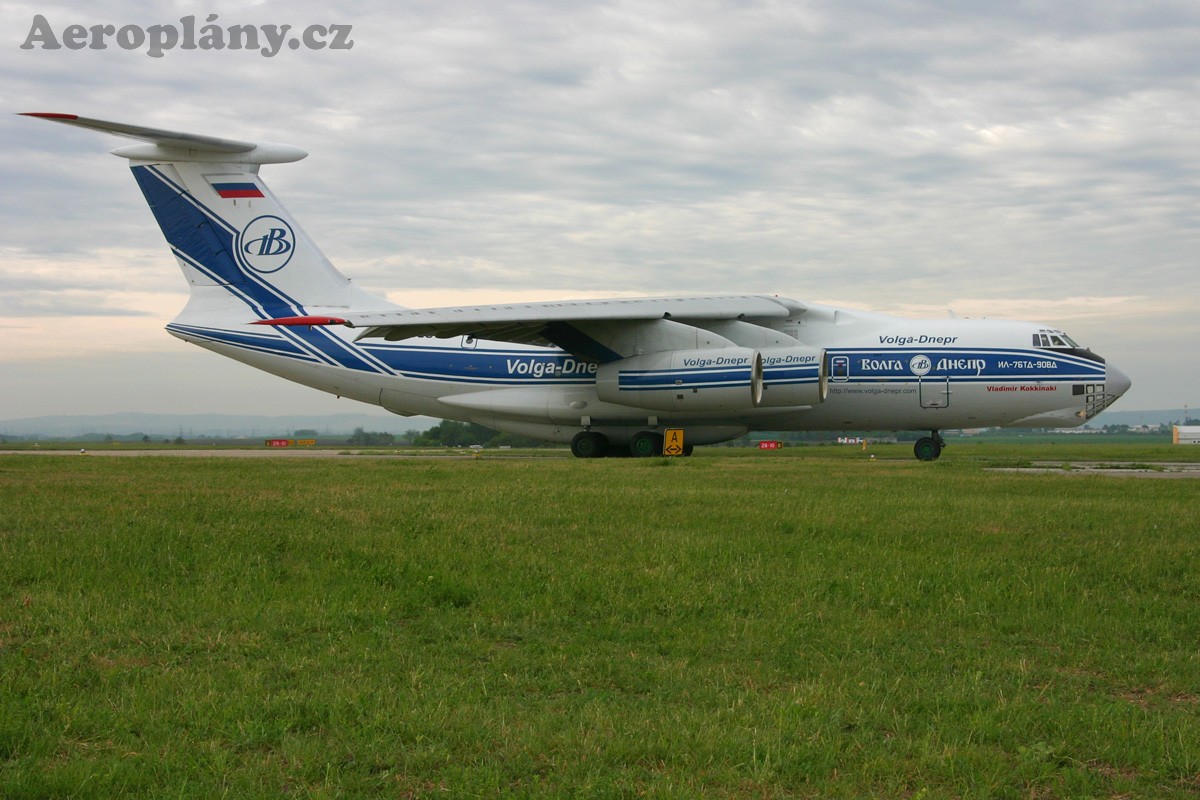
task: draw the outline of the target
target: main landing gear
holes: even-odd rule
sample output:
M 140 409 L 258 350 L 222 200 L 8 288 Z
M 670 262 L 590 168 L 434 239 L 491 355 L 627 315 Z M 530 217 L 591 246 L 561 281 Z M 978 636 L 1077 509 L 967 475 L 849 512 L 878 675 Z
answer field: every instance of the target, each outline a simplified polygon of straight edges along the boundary
M 937 430 L 933 430 L 931 436 L 919 438 L 914 446 L 914 454 L 917 459 L 924 461 L 935 461 L 940 455 L 942 450 L 945 446 L 945 442 Z
M 630 455 L 634 457 L 648 457 L 662 455 L 664 438 L 661 434 L 651 431 L 641 431 L 633 436 L 630 441 L 629 448 Z
M 608 438 L 599 433 L 588 431 L 581 431 L 573 437 L 571 444 L 571 454 L 577 458 L 599 458 L 607 455 L 609 448 Z
M 663 455 L 664 439 L 663 435 L 656 431 L 640 431 L 632 436 L 627 446 L 610 442 L 605 435 L 587 430 L 576 433 L 571 442 L 571 453 L 578 458 L 625 457 L 650 457 Z M 693 449 L 692 445 L 684 445 L 683 456 L 691 456 Z
M 593 458 L 629 456 L 636 457 L 647 457 L 662 455 L 663 449 L 663 435 L 653 431 L 642 431 L 635 434 L 630 440 L 628 446 L 611 443 L 603 434 L 591 431 L 581 431 L 572 438 L 571 451 L 576 458 Z

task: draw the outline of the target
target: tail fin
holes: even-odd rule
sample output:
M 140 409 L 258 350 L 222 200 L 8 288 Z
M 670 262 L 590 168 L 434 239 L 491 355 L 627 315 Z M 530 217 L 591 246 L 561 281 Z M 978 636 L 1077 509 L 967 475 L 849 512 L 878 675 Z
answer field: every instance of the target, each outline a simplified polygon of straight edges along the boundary
M 222 292 L 245 303 L 257 318 L 271 319 L 364 305 L 363 300 L 376 307 L 391 305 L 358 290 L 326 258 L 258 176 L 260 165 L 298 161 L 308 153 L 288 145 L 249 142 L 161 130 L 63 114 L 29 113 L 35 117 L 132 138 L 143 142 L 113 150 L 113 154 L 129 159 L 132 171 L 195 296 Z

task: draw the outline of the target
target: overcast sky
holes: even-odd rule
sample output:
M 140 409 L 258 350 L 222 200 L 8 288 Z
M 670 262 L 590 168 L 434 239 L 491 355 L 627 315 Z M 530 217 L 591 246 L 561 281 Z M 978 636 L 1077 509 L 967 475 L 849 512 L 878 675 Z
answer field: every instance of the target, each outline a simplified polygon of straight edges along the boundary
M 1200 316 L 1196 311 L 1200 226 L 1200 6 L 1193 2 L 701 2 L 350 2 L 346 3 L 118 3 L 0 4 L 0 386 L 0 418 L 107 412 L 335 413 L 363 408 L 264 374 L 181 342 L 161 330 L 185 303 L 186 287 L 123 160 L 106 154 L 123 140 L 15 116 L 20 111 L 54 111 L 234 138 L 289 142 L 312 153 L 300 163 L 265 167 L 262 174 L 335 264 L 360 285 L 409 306 L 582 296 L 760 292 L 910 315 L 1027 318 L 1062 328 L 1128 372 L 1135 384 L 1119 409 L 1200 407 Z M 170 51 L 154 59 L 143 49 L 22 49 L 38 13 L 60 34 L 67 26 L 180 24 L 182 15 L 217 16 L 216 24 L 350 25 L 352 50 Z

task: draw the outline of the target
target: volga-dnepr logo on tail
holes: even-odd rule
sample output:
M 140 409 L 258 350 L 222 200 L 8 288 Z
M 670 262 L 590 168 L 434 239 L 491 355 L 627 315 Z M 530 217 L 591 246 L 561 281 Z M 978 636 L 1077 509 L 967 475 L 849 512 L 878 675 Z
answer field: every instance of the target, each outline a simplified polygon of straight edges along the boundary
M 250 268 L 261 274 L 274 273 L 284 268 L 291 259 L 295 249 L 295 235 L 290 225 L 278 216 L 264 215 L 256 218 L 243 228 L 237 240 L 237 248 L 241 257 Z
M 132 138 L 140 143 L 112 151 L 127 160 L 190 287 L 192 299 L 167 329 L 176 337 L 282 377 L 402 414 L 452 418 L 551 441 L 569 442 L 577 457 L 662 454 L 665 430 L 672 431 L 672 453 L 690 454 L 692 446 L 728 440 L 752 431 L 821 430 L 926 430 L 913 447 L 917 458 L 935 460 L 944 446 L 939 429 L 989 426 L 1058 427 L 1079 425 L 1107 408 L 1131 386 L 1125 374 L 1057 329 L 1026 322 L 954 319 L 914 320 L 763 295 L 640 298 L 417 309 L 404 308 L 357 288 L 330 263 L 261 181 L 259 166 L 296 161 L 307 155 L 296 147 L 191 134 L 61 114 L 34 113 L 29 116 Z

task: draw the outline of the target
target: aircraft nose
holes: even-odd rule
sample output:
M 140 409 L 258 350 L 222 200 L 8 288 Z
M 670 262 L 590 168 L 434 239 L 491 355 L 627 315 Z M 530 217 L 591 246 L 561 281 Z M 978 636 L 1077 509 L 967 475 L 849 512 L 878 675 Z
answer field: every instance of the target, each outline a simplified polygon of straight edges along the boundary
M 1107 371 L 1106 384 L 1106 394 L 1112 397 L 1111 403 L 1128 391 L 1132 384 L 1130 378 L 1124 373 L 1113 365 L 1109 364 L 1105 366 Z

